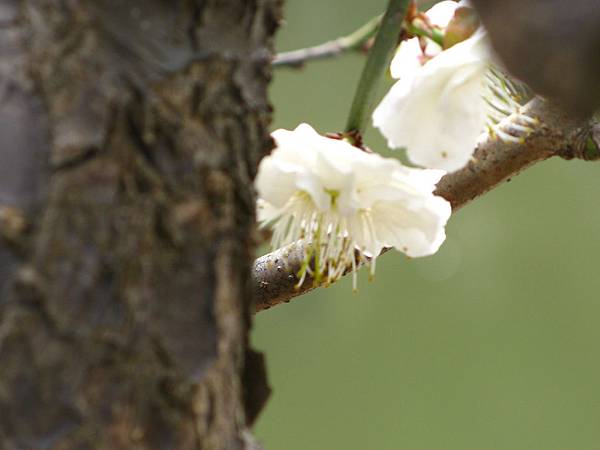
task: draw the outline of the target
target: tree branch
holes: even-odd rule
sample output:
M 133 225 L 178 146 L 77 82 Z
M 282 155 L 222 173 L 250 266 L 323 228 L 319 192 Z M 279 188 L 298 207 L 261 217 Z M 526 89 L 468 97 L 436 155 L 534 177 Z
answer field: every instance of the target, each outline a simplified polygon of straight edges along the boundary
M 525 106 L 524 113 L 539 120 L 539 125 L 522 143 L 506 142 L 493 138 L 489 138 L 478 146 L 473 159 L 466 167 L 443 177 L 438 184 L 436 193 L 450 201 L 454 212 L 495 187 L 513 177 L 529 166 L 553 156 L 559 156 L 565 158 L 597 159 L 600 155 L 597 145 L 590 156 L 589 141 L 592 132 L 589 124 L 569 118 L 546 101 L 536 98 Z M 304 256 L 303 248 L 307 243 L 299 241 L 260 257 L 255 261 L 253 273 L 255 307 L 257 312 L 284 303 L 317 287 L 308 275 L 301 287 L 297 288 L 298 280 L 297 274 L 302 264 Z M 508 117 L 501 126 L 503 131 L 512 132 L 512 118 Z
M 324 59 L 338 56 L 349 51 L 361 51 L 372 36 L 373 37 L 380 24 L 382 15 L 375 17 L 355 31 L 348 35 L 311 47 L 281 53 L 276 56 L 272 64 L 275 67 L 281 66 L 296 67 L 300 67 L 306 62 L 313 60 Z

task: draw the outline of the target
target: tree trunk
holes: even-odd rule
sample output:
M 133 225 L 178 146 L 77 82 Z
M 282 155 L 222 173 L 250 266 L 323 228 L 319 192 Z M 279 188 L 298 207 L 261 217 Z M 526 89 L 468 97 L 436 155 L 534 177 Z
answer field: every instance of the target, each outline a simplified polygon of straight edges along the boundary
M 253 258 L 254 198 L 252 183 L 258 162 L 271 146 L 267 130 L 271 110 L 266 99 L 271 39 L 278 21 L 278 0 L 0 0 L 0 449 L 253 449 L 247 429 L 268 394 L 261 357 L 248 349 L 251 298 L 250 269 Z

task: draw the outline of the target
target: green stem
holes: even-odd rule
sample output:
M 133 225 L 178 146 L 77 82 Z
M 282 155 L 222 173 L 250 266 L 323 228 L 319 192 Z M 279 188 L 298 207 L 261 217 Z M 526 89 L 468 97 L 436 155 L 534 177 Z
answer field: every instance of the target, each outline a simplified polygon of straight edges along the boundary
M 406 30 L 413 35 L 420 37 L 425 37 L 430 39 L 434 42 L 443 47 L 443 34 L 439 31 L 435 29 L 428 30 L 421 28 L 417 26 L 412 23 L 408 23 L 404 25 Z
M 408 6 L 409 0 L 389 0 L 388 6 L 383 18 L 373 46 L 370 51 L 357 88 L 354 97 L 346 127 L 346 132 L 363 134 L 365 128 L 373 106 L 378 87 L 387 69 L 392 58 L 393 52 L 397 45 L 400 31 Z

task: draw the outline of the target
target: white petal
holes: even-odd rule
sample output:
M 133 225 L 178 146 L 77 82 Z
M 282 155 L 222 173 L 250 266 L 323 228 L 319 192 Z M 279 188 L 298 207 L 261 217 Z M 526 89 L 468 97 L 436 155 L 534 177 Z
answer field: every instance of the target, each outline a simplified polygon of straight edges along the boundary
M 257 220 L 262 224 L 266 224 L 278 218 L 282 213 L 281 209 L 275 207 L 271 204 L 261 199 L 257 199 Z
M 412 77 L 415 72 L 421 68 L 421 59 L 423 55 L 420 43 L 419 38 L 415 37 L 402 42 L 401 42 L 390 65 L 390 71 L 393 78 L 398 79 Z
M 364 161 L 357 161 L 353 168 L 356 174 L 356 198 L 360 208 L 368 208 L 376 201 L 389 195 L 395 195 L 396 188 L 393 184 L 393 173 L 403 167 L 398 160 L 391 158 L 385 158 L 377 154 L 365 154 L 366 157 Z
M 276 146 L 272 153 L 261 161 L 255 183 L 259 197 L 278 208 L 282 208 L 293 195 L 300 190 L 309 194 L 317 207 L 321 210 L 327 210 L 330 205 L 329 197 L 326 193 L 322 181 L 315 172 L 319 157 L 318 151 L 312 143 L 314 139 L 321 137 L 308 124 L 301 124 L 293 131 L 281 129 L 277 130 L 272 133 Z
M 282 208 L 297 191 L 296 176 L 301 169 L 299 166 L 283 161 L 277 159 L 272 156 L 266 156 L 260 163 L 255 183 L 259 198 L 261 198 L 277 208 Z
M 454 1 L 447 0 L 438 3 L 425 12 L 425 14 L 433 25 L 437 26 L 441 28 L 446 28 L 453 17 L 456 9 L 460 4 Z
M 422 198 L 420 202 L 416 202 L 409 208 L 406 203 L 400 202 L 391 203 L 383 202 L 373 207 L 372 212 L 373 220 L 377 225 L 376 231 L 379 241 L 383 242 L 385 246 L 392 246 L 412 257 L 417 257 L 431 255 L 437 251 L 445 239 L 445 225 L 451 214 L 450 203 L 438 196 L 427 196 Z
M 276 148 L 272 151 L 277 151 L 277 159 L 293 163 L 306 168 L 314 166 L 316 158 L 316 152 L 313 146 L 307 145 L 307 141 L 306 136 L 312 139 L 313 134 L 318 136 L 316 132 L 307 124 L 301 124 L 293 131 L 282 129 L 275 130 L 271 134 L 276 144 Z
M 323 211 L 329 210 L 331 206 L 330 198 L 326 191 L 326 187 L 323 183 L 322 180 L 313 173 L 307 171 L 296 177 L 296 185 L 298 190 L 308 193 L 318 210 Z
M 413 186 L 417 186 L 422 192 L 432 192 L 436 189 L 436 185 L 447 172 L 443 170 L 429 169 L 421 169 L 402 166 L 403 172 L 395 172 L 395 178 L 404 181 L 410 182 Z

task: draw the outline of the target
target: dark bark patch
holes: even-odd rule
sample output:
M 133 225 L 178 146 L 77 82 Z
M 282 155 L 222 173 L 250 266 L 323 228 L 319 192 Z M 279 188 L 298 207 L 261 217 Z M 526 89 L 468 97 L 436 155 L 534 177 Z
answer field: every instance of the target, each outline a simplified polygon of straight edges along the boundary
M 473 0 L 485 26 L 489 33 L 494 47 L 510 71 L 529 85 L 538 93 L 554 98 L 571 113 L 586 116 L 595 111 L 600 105 L 600 60 L 597 56 L 600 48 L 600 9 L 597 0 Z
M 244 387 L 244 402 L 247 425 L 252 426 L 265 406 L 272 392 L 270 387 L 267 382 L 267 372 L 264 354 L 247 348 L 245 359 L 244 371 L 242 380 Z

